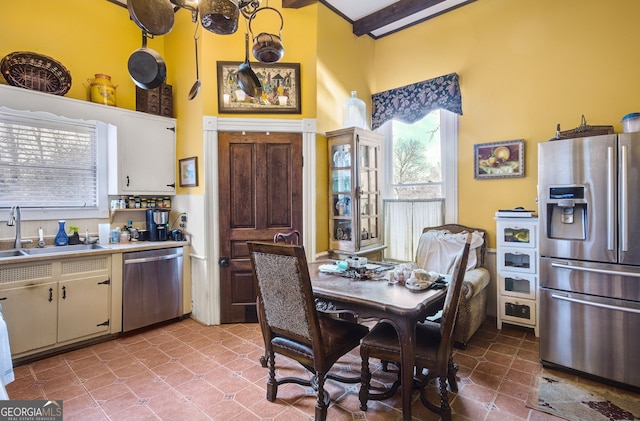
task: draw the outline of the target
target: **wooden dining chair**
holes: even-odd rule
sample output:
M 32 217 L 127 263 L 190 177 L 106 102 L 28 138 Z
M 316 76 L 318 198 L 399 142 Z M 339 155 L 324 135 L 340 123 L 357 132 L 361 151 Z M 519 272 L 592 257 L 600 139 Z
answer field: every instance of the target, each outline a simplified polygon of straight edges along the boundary
M 420 391 L 421 402 L 430 410 L 438 414 L 446 421 L 451 419 L 451 409 L 448 401 L 447 382 L 453 391 L 457 391 L 457 384 L 455 378 L 456 372 L 452 357 L 453 335 L 461 296 L 462 286 L 470 248 L 471 235 L 468 235 L 464 247 L 457 256 L 452 277 L 447 292 L 440 322 L 438 323 L 427 321 L 416 326 L 416 351 L 415 360 L 416 372 L 420 378 L 415 381 Z M 369 357 L 400 364 L 400 345 L 396 331 L 392 325 L 383 322 L 372 328 L 370 332 L 361 342 L 360 350 L 362 361 L 362 382 L 359 396 L 362 410 L 366 412 L 368 400 L 378 400 L 385 399 L 393 395 L 400 384 L 400 376 L 389 389 L 382 393 L 374 394 L 370 392 L 371 373 L 369 367 Z M 432 378 L 437 378 L 439 382 L 440 405 L 436 405 L 427 399 L 425 388 Z M 428 369 L 427 375 L 422 377 L 423 369 Z
M 329 394 L 323 386 L 327 378 L 346 383 L 360 383 L 360 377 L 348 378 L 329 372 L 337 360 L 359 345 L 360 341 L 368 332 L 367 327 L 332 317 L 322 316 L 316 309 L 305 253 L 304 246 L 254 242 L 250 241 L 248 245 L 254 281 L 260 302 L 258 308 L 264 327 L 262 331 L 267 349 L 269 373 L 266 399 L 272 402 L 276 400 L 278 388 L 281 384 L 292 383 L 310 387 L 316 391 L 317 399 L 315 410 L 315 421 L 325 421 L 330 400 Z M 276 353 L 296 361 L 313 374 L 311 379 L 288 377 L 276 378 Z
M 276 233 L 274 237 L 274 243 L 282 242 L 286 244 L 292 244 L 299 245 L 300 241 L 301 234 L 298 230 L 294 230 L 287 233 Z
M 297 230 L 294 230 L 287 233 L 283 233 L 279 232 L 274 235 L 274 243 L 278 243 L 281 242 L 285 244 L 292 244 L 299 245 L 301 233 Z M 260 315 L 260 309 L 261 305 L 259 295 L 256 300 L 257 312 L 258 318 L 258 322 L 263 332 L 266 327 Z M 267 345 L 265 342 L 265 354 L 259 357 L 259 360 L 262 367 L 267 367 L 268 357 L 267 349 Z M 266 338 L 268 336 L 263 334 L 263 338 Z

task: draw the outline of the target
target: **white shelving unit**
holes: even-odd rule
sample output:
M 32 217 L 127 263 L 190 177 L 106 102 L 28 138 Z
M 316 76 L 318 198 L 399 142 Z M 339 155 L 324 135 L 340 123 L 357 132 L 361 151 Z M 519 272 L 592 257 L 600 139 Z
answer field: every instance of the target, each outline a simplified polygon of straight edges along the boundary
M 536 336 L 538 336 L 538 257 L 538 218 L 496 217 L 497 227 L 497 288 L 497 328 L 502 329 L 503 323 L 518 325 L 533 328 Z

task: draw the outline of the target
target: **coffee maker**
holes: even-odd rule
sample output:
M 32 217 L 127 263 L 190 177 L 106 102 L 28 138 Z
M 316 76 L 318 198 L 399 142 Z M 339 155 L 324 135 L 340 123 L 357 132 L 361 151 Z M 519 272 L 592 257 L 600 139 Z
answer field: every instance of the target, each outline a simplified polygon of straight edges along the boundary
M 148 209 L 146 212 L 146 219 L 147 229 L 149 233 L 149 241 L 165 241 L 169 239 L 168 231 L 169 213 L 169 209 Z

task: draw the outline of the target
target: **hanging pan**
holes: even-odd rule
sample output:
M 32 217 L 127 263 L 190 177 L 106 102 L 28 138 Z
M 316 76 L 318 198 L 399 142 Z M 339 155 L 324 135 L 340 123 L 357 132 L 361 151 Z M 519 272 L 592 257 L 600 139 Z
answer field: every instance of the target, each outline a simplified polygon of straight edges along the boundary
M 173 6 L 169 0 L 127 0 L 127 7 L 129 11 L 131 19 L 145 32 L 155 36 L 167 34 L 173 28 L 174 22 L 174 13 Z
M 162 57 L 154 50 L 147 48 L 147 33 L 142 31 L 142 47 L 132 53 L 128 61 L 128 69 L 131 77 L 136 85 L 141 88 L 147 90 L 153 89 L 161 85 L 166 80 L 166 65 Z
M 251 68 L 249 60 L 249 35 L 247 31 L 245 35 L 245 62 L 238 67 L 237 78 L 239 87 L 248 95 L 254 97 L 260 97 L 262 94 L 262 86 L 257 76 Z

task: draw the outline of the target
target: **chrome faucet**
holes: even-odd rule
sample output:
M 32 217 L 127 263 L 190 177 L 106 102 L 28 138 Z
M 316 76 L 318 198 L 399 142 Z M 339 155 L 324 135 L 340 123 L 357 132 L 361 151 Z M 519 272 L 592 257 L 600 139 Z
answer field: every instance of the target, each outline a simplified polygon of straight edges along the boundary
M 21 235 L 21 221 L 20 206 L 14 205 L 10 211 L 9 218 L 7 222 L 7 226 L 16 226 L 16 235 L 14 243 L 14 248 L 22 248 L 22 244 L 32 243 L 34 240 L 22 240 Z

